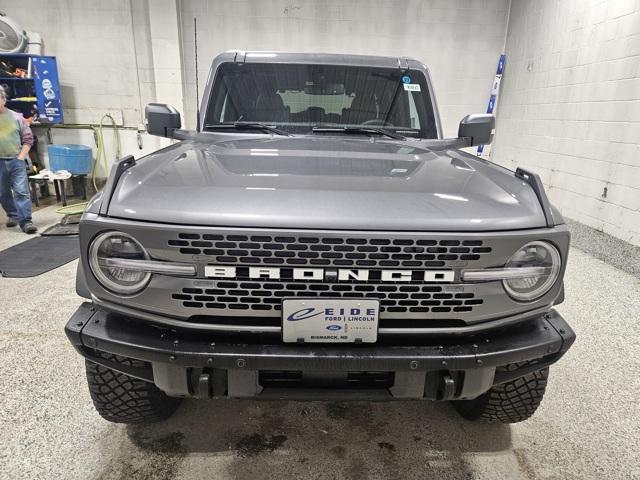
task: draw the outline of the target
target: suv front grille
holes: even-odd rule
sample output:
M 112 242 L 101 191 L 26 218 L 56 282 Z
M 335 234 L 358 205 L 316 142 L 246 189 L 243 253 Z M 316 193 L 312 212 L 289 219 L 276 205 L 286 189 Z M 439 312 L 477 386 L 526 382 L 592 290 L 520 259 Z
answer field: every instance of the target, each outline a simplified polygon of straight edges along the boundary
M 477 261 L 483 256 L 492 252 L 491 247 L 485 246 L 482 240 L 426 239 L 357 238 L 341 237 L 322 237 L 306 235 L 288 236 L 179 233 L 176 237 L 169 239 L 166 244 L 172 249 L 177 249 L 181 254 L 210 256 L 212 263 L 230 265 L 267 265 L 361 267 L 443 267 L 455 262 Z
M 170 294 L 173 304 L 192 316 L 280 317 L 282 299 L 300 297 L 335 298 L 374 298 L 380 300 L 381 319 L 452 319 L 482 314 L 479 310 L 487 299 L 472 285 L 421 282 L 414 278 L 411 282 L 382 282 L 378 274 L 385 269 L 427 270 L 431 268 L 457 269 L 492 262 L 492 243 L 476 238 L 453 238 L 441 235 L 415 234 L 411 235 L 323 232 L 292 231 L 275 234 L 268 232 L 183 232 L 174 232 L 163 239 L 165 247 L 177 257 L 187 256 L 205 264 L 238 266 L 236 278 L 204 279 L 174 290 Z M 339 281 L 327 278 L 323 281 L 292 280 L 287 271 L 297 267 L 369 269 L 372 273 L 367 282 Z M 239 267 L 259 266 L 282 268 L 279 279 L 248 279 Z
M 496 281 L 471 283 L 462 281 L 460 271 L 467 269 L 490 269 L 504 266 L 515 251 L 533 239 L 544 239 L 555 243 L 564 252 L 569 237 L 562 227 L 557 230 L 541 229 L 518 231 L 480 232 L 368 231 L 246 227 L 158 224 L 131 221 L 117 226 L 140 240 L 153 260 L 195 265 L 197 271 L 195 276 L 152 275 L 148 287 L 136 296 L 123 298 L 101 290 L 101 299 L 179 321 L 210 324 L 212 329 L 237 326 L 262 328 L 280 326 L 282 299 L 307 297 L 346 299 L 371 298 L 380 300 L 380 327 L 405 329 L 438 327 L 442 322 L 464 326 L 523 313 L 549 304 L 548 296 L 526 305 L 513 301 L 505 292 L 502 282 Z M 412 271 L 411 278 L 405 273 L 383 274 L 390 270 Z M 295 268 L 313 269 L 313 280 L 309 274 Z M 342 268 L 359 272 L 340 275 Z M 249 267 L 264 267 L 261 273 Z M 94 228 L 96 232 L 105 228 L 102 224 Z
M 483 303 L 483 299 L 478 298 L 472 292 L 445 292 L 442 286 L 418 284 L 368 284 L 330 283 L 292 283 L 268 281 L 217 281 L 214 288 L 184 288 L 180 291 L 172 294 L 172 299 L 180 301 L 182 306 L 193 310 L 195 315 L 198 309 L 227 310 L 280 311 L 283 298 L 300 297 L 361 298 L 375 298 L 380 299 L 381 312 L 398 313 L 431 313 L 435 314 L 471 312 L 474 307 Z

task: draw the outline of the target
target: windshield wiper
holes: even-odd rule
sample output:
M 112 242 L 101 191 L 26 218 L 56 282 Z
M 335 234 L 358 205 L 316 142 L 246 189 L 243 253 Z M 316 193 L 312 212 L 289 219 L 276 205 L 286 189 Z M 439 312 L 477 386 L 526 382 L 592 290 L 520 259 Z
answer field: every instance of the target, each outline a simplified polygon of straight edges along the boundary
M 407 138 L 399 134 L 390 132 L 385 130 L 381 128 L 365 127 L 341 127 L 337 128 L 331 127 L 315 127 L 311 129 L 313 133 L 334 133 L 357 134 L 377 134 L 382 136 L 386 136 L 393 139 L 404 140 Z
M 275 127 L 270 126 L 262 123 L 256 122 L 251 122 L 237 121 L 232 123 L 210 124 L 205 125 L 205 130 L 222 129 L 254 130 L 260 130 L 284 136 L 292 136 L 286 132 Z

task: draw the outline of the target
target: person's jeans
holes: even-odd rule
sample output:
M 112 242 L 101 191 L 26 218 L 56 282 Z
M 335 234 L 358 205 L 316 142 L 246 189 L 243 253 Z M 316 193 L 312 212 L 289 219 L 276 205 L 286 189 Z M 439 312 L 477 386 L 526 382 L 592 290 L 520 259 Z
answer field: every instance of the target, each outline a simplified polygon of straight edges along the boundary
M 15 158 L 10 160 L 0 159 L 0 202 L 8 217 L 17 219 L 21 227 L 32 220 L 31 213 L 31 199 L 25 161 Z

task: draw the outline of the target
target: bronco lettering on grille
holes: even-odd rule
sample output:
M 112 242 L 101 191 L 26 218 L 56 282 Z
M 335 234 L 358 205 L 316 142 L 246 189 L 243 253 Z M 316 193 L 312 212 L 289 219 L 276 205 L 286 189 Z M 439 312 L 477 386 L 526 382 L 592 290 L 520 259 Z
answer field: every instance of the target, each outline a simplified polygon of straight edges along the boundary
M 328 281 L 335 278 L 339 281 L 366 282 L 372 280 L 387 282 L 402 282 L 421 281 L 435 283 L 441 283 L 454 282 L 454 270 L 407 270 L 385 269 L 338 269 L 304 268 L 254 267 L 243 267 L 206 265 L 204 269 L 205 276 L 211 278 L 240 279 L 244 278 L 253 279 L 271 279 Z

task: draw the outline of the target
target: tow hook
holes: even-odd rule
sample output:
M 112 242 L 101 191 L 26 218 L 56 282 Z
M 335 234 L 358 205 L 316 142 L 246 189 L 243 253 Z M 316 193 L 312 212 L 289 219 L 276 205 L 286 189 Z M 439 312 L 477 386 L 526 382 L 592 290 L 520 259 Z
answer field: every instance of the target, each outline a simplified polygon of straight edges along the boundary
M 455 381 L 450 374 L 442 374 L 441 381 L 439 386 L 438 395 L 438 400 L 450 400 L 454 398 L 456 387 Z

